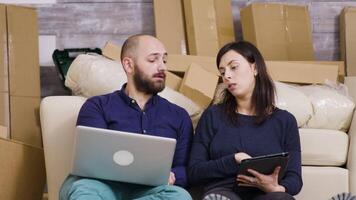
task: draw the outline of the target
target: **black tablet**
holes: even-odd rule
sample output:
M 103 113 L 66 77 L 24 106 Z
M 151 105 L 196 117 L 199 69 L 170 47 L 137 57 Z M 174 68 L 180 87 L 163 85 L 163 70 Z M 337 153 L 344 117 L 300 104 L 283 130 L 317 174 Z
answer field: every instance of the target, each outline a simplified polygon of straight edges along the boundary
M 258 172 L 264 174 L 268 175 L 273 173 L 274 169 L 278 166 L 282 167 L 279 173 L 279 180 L 283 177 L 288 163 L 288 159 L 289 157 L 288 152 L 284 152 L 282 153 L 265 155 L 263 156 L 254 157 L 247 159 L 242 160 L 240 164 L 238 174 L 246 175 L 251 176 L 251 174 L 246 170 L 249 169 L 253 169 Z

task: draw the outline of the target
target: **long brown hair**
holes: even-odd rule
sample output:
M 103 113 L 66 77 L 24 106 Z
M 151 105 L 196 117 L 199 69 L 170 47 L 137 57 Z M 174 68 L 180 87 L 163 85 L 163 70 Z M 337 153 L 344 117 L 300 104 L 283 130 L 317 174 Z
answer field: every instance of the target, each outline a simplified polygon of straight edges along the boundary
M 222 57 L 226 53 L 231 50 L 238 53 L 242 56 L 251 64 L 255 64 L 257 72 L 255 79 L 256 83 L 252 95 L 251 104 L 254 109 L 256 115 L 255 120 L 255 124 L 261 124 L 272 112 L 276 108 L 274 107 L 275 101 L 275 88 L 274 84 L 267 71 L 265 62 L 263 57 L 258 49 L 252 44 L 246 41 L 242 41 L 238 42 L 232 42 L 227 44 L 220 49 L 217 55 L 216 62 L 218 68 Z M 237 102 L 235 97 L 226 89 L 223 91 L 221 103 L 228 118 L 233 125 L 238 125 L 238 115 L 236 114 L 237 106 Z

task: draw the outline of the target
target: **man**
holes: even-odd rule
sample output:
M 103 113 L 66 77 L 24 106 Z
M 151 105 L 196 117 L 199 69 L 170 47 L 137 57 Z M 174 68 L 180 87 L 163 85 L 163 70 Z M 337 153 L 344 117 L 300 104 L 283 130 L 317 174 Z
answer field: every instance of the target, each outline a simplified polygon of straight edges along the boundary
M 61 188 L 60 195 L 60 200 L 115 200 L 138 199 L 142 200 L 161 199 L 191 200 L 189 193 L 179 186 L 185 187 L 187 183 L 186 168 L 193 130 L 191 121 L 188 114 L 183 108 L 171 103 L 156 94 L 165 88 L 165 77 L 167 53 L 162 43 L 157 39 L 151 36 L 145 35 L 136 35 L 128 38 L 123 45 L 121 55 L 121 61 L 127 76 L 127 83 L 123 86 L 121 90 L 105 95 L 94 97 L 87 100 L 81 108 L 78 118 L 77 125 L 89 126 L 165 137 L 174 138 L 177 142 L 170 177 L 167 181 L 168 185 L 164 185 L 155 187 L 119 182 L 108 181 L 70 176 L 66 179 Z

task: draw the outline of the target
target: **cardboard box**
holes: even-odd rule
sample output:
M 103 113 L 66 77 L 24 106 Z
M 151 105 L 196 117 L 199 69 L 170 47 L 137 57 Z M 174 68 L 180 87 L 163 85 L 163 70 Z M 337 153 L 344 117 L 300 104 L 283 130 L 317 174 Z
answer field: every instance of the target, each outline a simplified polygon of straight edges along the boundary
M 214 74 L 219 75 L 220 75 L 216 65 L 216 58 L 214 57 L 202 56 L 182 55 L 168 55 L 167 63 L 168 69 L 169 71 L 178 72 L 186 72 L 191 64 L 195 63 L 201 66 L 206 70 Z
M 11 131 L 11 139 L 23 142 L 23 143 L 38 147 L 42 147 L 42 138 L 40 124 L 39 113 L 40 97 L 24 97 L 10 96 L 10 111 Z
M 345 61 L 346 65 L 346 75 L 349 76 L 356 76 L 356 36 L 355 38 L 356 32 L 356 7 L 345 7 L 340 16 L 340 43 L 341 59 Z
M 45 165 L 44 160 L 43 149 L 23 144 L 23 143 L 13 141 L 0 138 L 0 181 L 1 185 L 0 190 L 0 199 L 5 200 L 18 200 L 22 199 L 31 200 L 38 200 L 42 199 L 45 183 Z
M 0 92 L 0 126 L 10 127 L 10 122 L 9 105 L 9 96 L 8 92 Z M 9 138 L 9 130 L 7 130 L 6 134 L 6 138 Z
M 208 107 L 214 97 L 215 91 L 219 78 L 217 75 L 210 72 L 206 70 L 202 67 L 197 64 L 192 63 L 185 74 L 179 90 L 184 95 L 192 100 L 196 103 L 202 108 Z
M 7 139 L 8 139 L 8 128 L 5 126 L 0 125 L 0 138 Z
M 345 72 L 345 62 L 343 61 L 293 61 L 291 62 L 302 63 L 316 64 L 331 65 L 337 65 L 338 67 L 338 81 L 343 83 L 344 82 Z
M 180 87 L 182 80 L 183 79 L 173 73 L 168 71 L 166 73 L 166 86 L 174 90 L 178 91 Z
M 308 9 L 306 6 L 300 6 L 276 4 L 258 3 L 253 3 L 240 10 L 243 36 L 244 40 L 251 42 L 259 49 L 266 60 L 314 60 L 314 56 L 312 36 L 310 20 Z
M 38 110 L 40 94 L 40 76 L 38 42 L 38 33 L 37 14 L 35 8 L 30 8 L 11 5 L 0 4 L 0 51 L 3 55 L 0 59 L 0 106 L 2 109 L 0 113 L 0 125 L 6 126 L 10 131 L 10 138 L 18 140 L 30 144 L 38 146 L 42 146 L 41 134 L 39 126 L 38 113 L 36 118 L 33 110 Z M 17 99 L 28 98 L 28 101 L 22 101 L 20 104 Z
M 121 63 L 121 48 L 118 46 L 109 41 L 105 44 L 105 45 L 103 49 L 102 50 L 102 55 L 103 55 L 108 58 L 119 62 Z
M 7 52 L 7 38 L 6 19 L 6 13 L 5 6 L 0 4 L 0 23 L 1 21 L 0 28 L 0 75 L 0 92 L 8 92 L 8 77 Z
M 284 82 L 294 83 L 311 84 L 321 84 L 325 83 L 326 78 L 330 81 L 337 82 L 338 74 L 338 68 L 339 68 L 337 64 L 333 65 L 329 64 L 319 64 L 303 63 L 299 63 L 287 61 L 266 61 L 267 68 L 273 80 Z
M 39 60 L 38 39 L 38 35 L 37 14 L 36 9 L 9 5 L 6 8 L 7 17 L 8 49 L 9 60 L 8 61 L 10 95 L 36 97 L 40 97 L 40 75 Z
M 156 37 L 165 45 L 166 49 L 169 54 L 178 54 L 187 55 L 187 47 L 186 43 L 184 21 L 182 1 L 180 0 L 154 0 L 153 3 L 154 7 L 155 29 L 156 33 Z
M 188 51 L 190 55 L 211 56 L 216 56 L 219 49 L 224 45 L 229 42 L 235 41 L 235 37 L 233 28 L 233 24 L 231 4 L 231 0 L 184 0 L 184 9 L 186 26 L 186 30 L 188 42 Z
M 300 63 L 314 64 L 331 65 L 337 65 L 338 67 L 338 75 L 342 75 L 345 76 L 345 65 L 344 61 L 291 61 L 289 62 Z

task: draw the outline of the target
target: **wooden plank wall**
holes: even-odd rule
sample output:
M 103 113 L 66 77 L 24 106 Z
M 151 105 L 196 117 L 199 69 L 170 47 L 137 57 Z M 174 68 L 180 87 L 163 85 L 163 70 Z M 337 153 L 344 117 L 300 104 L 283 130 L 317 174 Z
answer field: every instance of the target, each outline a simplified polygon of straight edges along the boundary
M 56 35 L 56 45 L 58 49 L 77 47 L 102 47 L 109 39 L 120 46 L 129 35 L 142 33 L 155 35 L 154 25 L 153 6 L 152 0 L 57 0 L 57 4 L 41 4 L 31 5 L 38 8 L 39 28 L 40 35 Z M 232 0 L 232 10 L 234 21 L 234 26 L 237 40 L 241 39 L 241 26 L 240 22 L 239 9 L 244 7 L 251 2 L 274 2 L 298 5 L 308 5 L 311 17 L 314 43 L 314 51 L 318 60 L 339 60 L 339 24 L 338 18 L 344 6 L 356 6 L 356 1 L 330 0 Z

